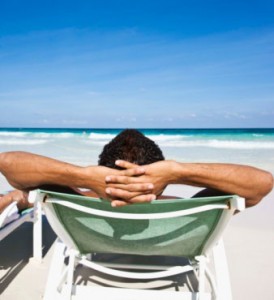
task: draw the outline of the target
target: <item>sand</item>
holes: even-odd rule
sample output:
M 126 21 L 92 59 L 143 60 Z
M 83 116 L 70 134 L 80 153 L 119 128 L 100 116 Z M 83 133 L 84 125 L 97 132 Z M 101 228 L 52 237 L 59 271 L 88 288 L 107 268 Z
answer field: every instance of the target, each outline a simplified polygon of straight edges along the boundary
M 224 238 L 230 273 L 232 288 L 233 299 L 238 300 L 246 299 L 253 300 L 263 299 L 268 300 L 274 299 L 274 287 L 273 283 L 274 273 L 274 261 L 273 257 L 274 249 L 274 192 L 272 192 L 258 206 L 249 209 L 235 216 L 226 231 Z M 32 253 L 32 226 L 28 223 L 24 224 L 12 234 L 0 243 L 0 276 L 1 280 L 0 287 L 1 300 L 10 300 L 41 299 L 46 282 L 49 264 L 52 254 L 55 236 L 44 219 L 43 237 L 45 246 L 44 256 L 42 264 L 37 264 L 30 260 Z M 177 187 L 173 186 L 168 189 L 168 194 L 178 194 L 188 196 L 194 191 L 190 188 L 182 190 Z M 2 187 L 6 187 L 2 177 L 0 179 Z

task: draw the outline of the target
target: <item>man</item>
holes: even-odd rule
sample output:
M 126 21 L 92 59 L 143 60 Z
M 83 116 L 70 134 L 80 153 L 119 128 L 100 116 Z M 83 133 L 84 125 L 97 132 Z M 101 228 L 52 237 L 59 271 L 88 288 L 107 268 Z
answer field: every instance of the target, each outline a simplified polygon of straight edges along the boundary
M 246 199 L 246 206 L 249 207 L 257 204 L 273 189 L 273 178 L 270 173 L 253 167 L 233 164 L 181 163 L 170 160 L 165 160 L 158 146 L 152 141 L 136 130 L 126 130 L 113 139 L 104 149 L 99 160 L 99 166 L 80 167 L 46 157 L 24 152 L 8 152 L 0 154 L 0 171 L 13 187 L 22 191 L 28 191 L 37 187 L 48 187 L 65 191 L 70 187 L 70 191 L 79 192 L 78 188 L 90 189 L 89 195 L 104 198 L 111 200 L 113 206 L 120 206 L 130 203 L 147 202 L 155 199 L 160 196 L 168 184 L 184 184 L 206 188 L 194 196 L 204 196 L 230 194 L 236 194 Z M 150 155 L 155 149 L 157 157 L 151 161 L 144 159 L 146 157 L 150 159 Z M 110 162 L 104 158 L 110 157 Z
M 150 164 L 164 159 L 161 149 L 151 140 L 138 131 L 136 130 L 124 130 L 105 146 L 102 152 L 99 156 L 99 165 L 114 169 L 121 169 L 120 167 L 115 165 L 115 161 L 120 158 L 121 159 L 133 162 L 139 165 Z M 0 212 L 9 204 L 14 201 L 17 201 L 18 210 L 21 210 L 29 206 L 27 199 L 29 194 L 26 191 L 33 188 L 32 177 L 27 176 L 27 182 L 23 183 L 28 185 L 21 187 L 17 187 L 21 189 L 24 188 L 24 191 L 18 190 L 13 191 L 5 195 L 1 195 L 0 202 Z M 52 190 L 67 193 L 72 193 L 83 194 L 96 197 L 101 196 L 105 198 L 108 197 L 99 190 L 98 194 L 93 191 L 97 188 L 93 187 L 90 191 L 84 193 L 74 185 L 70 184 L 69 186 L 63 185 L 59 179 L 54 184 L 50 183 L 44 176 L 40 181 L 38 186 L 43 189 Z M 20 172 L 21 168 L 25 173 L 31 166 L 26 166 L 27 161 L 30 161 L 30 164 L 36 164 L 32 159 L 37 160 L 37 164 L 44 159 L 46 164 L 46 158 L 39 157 L 35 155 L 30 155 L 29 153 L 15 152 L 13 153 L 7 153 L 3 155 L 7 158 L 12 159 L 15 167 L 17 159 L 25 160 L 23 166 L 19 168 L 19 164 L 16 172 Z M 49 159 L 49 165 L 54 166 L 57 162 Z M 10 170 L 7 174 L 7 179 L 11 178 Z M 70 166 L 67 164 L 60 167 L 63 168 Z M 42 165 L 37 165 L 37 167 L 43 168 Z M 108 170 L 110 175 L 112 170 Z M 21 176 L 19 180 L 22 184 Z M 11 182 L 12 185 L 15 185 Z

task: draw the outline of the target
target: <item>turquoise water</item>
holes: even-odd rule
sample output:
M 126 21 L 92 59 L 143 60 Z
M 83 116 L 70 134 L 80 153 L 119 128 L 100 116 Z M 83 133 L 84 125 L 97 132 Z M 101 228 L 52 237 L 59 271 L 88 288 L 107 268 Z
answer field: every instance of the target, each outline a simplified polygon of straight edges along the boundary
M 163 150 L 164 154 L 167 159 L 175 159 L 184 162 L 217 162 L 242 163 L 261 167 L 274 173 L 274 129 L 267 129 L 255 128 L 253 129 L 139 129 L 146 135 L 157 143 Z M 109 142 L 122 129 L 63 129 L 45 128 L 41 129 L 37 128 L 26 129 L 22 128 L 0 128 L 0 151 L 28 151 L 64 160 L 81 165 L 92 164 L 97 164 L 97 158 L 105 143 Z

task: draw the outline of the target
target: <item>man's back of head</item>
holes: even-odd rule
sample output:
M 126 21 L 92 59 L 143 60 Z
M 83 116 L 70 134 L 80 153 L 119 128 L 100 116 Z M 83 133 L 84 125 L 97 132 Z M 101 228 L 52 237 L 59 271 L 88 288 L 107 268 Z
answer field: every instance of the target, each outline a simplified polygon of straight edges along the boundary
M 140 165 L 144 165 L 156 162 L 165 159 L 160 148 L 156 143 L 145 136 L 137 130 L 133 129 L 126 129 L 119 134 L 112 140 L 109 143 L 105 145 L 102 152 L 99 156 L 98 164 L 107 167 L 119 169 L 120 168 L 115 165 L 115 161 L 120 159 Z

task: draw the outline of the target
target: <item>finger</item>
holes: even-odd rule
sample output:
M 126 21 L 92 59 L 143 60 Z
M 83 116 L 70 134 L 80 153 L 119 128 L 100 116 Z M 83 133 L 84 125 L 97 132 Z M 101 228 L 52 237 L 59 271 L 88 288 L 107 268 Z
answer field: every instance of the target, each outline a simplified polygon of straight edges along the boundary
M 112 175 L 108 175 L 105 179 L 106 183 L 124 184 L 128 184 L 133 183 L 137 181 L 136 178 L 127 177 L 127 176 Z
M 107 188 L 116 189 L 126 190 L 126 191 L 130 192 L 134 192 L 145 193 L 143 192 L 149 193 L 153 190 L 154 186 L 152 183 L 143 183 L 125 184 L 118 183 L 114 184 L 112 183 L 107 185 Z
M 117 160 L 116 159 L 115 164 L 118 166 L 125 169 L 129 169 L 138 167 L 138 165 L 124 160 Z
M 131 204 L 138 203 L 145 203 L 150 202 L 156 199 L 156 195 L 152 194 L 147 194 L 149 195 L 145 195 L 137 196 L 127 201 L 117 200 L 112 200 L 111 205 L 113 207 L 120 207 Z
M 109 175 L 105 177 L 106 184 L 107 183 L 120 183 L 125 184 L 136 183 L 140 183 L 141 181 L 141 180 L 145 181 L 143 179 L 137 178 L 139 177 L 134 177 L 123 175 Z
M 140 166 L 133 168 L 125 170 L 120 171 L 120 175 L 127 176 L 139 176 L 145 174 L 146 171 L 144 167 L 138 167 Z
M 114 200 L 111 202 L 111 206 L 114 207 L 120 207 L 130 204 L 128 202 L 119 200 Z
M 145 173 L 145 168 L 138 165 L 127 161 L 122 160 L 118 160 L 114 162 L 116 163 L 115 164 L 120 167 L 124 169 L 125 169 L 123 173 L 123 171 L 119 173 L 129 176 L 140 175 Z
M 154 200 L 156 200 L 156 195 L 152 194 L 145 194 L 147 195 L 142 195 L 134 197 L 128 200 L 128 202 L 133 204 L 134 203 L 143 203 L 150 202 Z
M 134 192 L 129 192 L 125 190 L 119 189 L 107 188 L 106 191 L 105 191 L 108 196 L 109 197 L 114 200 L 115 199 L 127 200 L 135 197 L 141 194 L 139 193 Z

